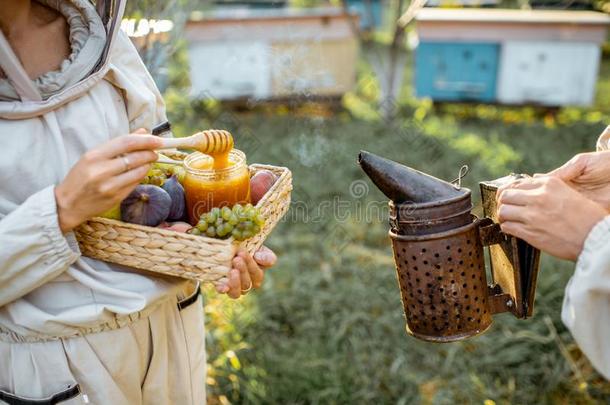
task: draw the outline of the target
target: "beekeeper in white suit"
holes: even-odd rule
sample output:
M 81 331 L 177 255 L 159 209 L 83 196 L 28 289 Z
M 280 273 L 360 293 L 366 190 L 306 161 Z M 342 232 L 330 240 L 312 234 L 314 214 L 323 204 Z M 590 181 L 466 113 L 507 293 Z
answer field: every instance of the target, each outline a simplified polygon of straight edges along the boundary
M 139 183 L 156 157 L 152 151 L 160 146 L 159 139 L 145 133 L 166 120 L 164 102 L 129 39 L 118 29 L 125 2 L 98 0 L 95 6 L 87 0 L 2 0 L 0 10 L 0 242 L 0 403 L 19 404 L 91 403 L 96 404 L 201 404 L 205 402 L 205 358 L 202 302 L 196 285 L 190 282 L 160 277 L 81 256 L 72 230 L 84 221 L 115 206 Z M 274 264 L 275 256 L 269 249 L 261 249 L 253 258 L 241 251 L 233 260 L 233 268 L 218 290 L 235 298 L 262 282 L 263 268 Z
M 520 180 L 498 190 L 498 213 L 503 231 L 521 238 L 538 248 L 560 258 L 576 261 L 576 269 L 566 288 L 562 312 L 563 321 L 584 353 L 595 367 L 606 379 L 610 379 L 610 152 L 610 126 L 600 137 L 597 143 L 597 152 L 579 154 L 559 168 L 544 175 L 538 175 L 533 178 Z

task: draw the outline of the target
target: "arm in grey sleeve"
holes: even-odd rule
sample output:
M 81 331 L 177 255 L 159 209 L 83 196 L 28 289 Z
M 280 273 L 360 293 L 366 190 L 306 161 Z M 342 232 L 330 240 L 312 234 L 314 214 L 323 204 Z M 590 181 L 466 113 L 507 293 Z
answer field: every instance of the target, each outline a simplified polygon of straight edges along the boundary
M 596 369 L 609 380 L 610 378 L 610 216 L 608 216 L 594 227 L 588 235 L 577 263 L 576 269 L 566 288 L 562 312 L 562 320 L 571 332 L 575 340 Z
M 73 232 L 63 236 L 58 223 L 57 210 L 53 185 L 30 196 L 23 204 L 0 220 L 0 307 L 23 296 L 67 270 L 81 255 Z

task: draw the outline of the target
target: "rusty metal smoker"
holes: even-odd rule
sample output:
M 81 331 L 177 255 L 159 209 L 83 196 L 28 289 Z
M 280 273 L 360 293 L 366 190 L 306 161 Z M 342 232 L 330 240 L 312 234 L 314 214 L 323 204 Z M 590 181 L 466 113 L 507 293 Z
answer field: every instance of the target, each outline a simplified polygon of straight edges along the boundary
M 499 186 L 519 176 L 513 175 L 492 181 L 480 183 L 484 217 L 480 219 L 471 214 L 471 191 L 384 158 L 362 151 L 357 162 L 374 183 L 390 200 L 390 234 L 402 300 L 407 322 L 407 332 L 417 338 L 435 342 L 451 342 L 481 334 L 492 325 L 492 314 L 508 312 L 523 320 L 532 314 L 540 252 L 522 240 L 503 233 L 496 221 L 496 191 Z M 489 247 L 491 281 L 487 280 L 484 247 Z

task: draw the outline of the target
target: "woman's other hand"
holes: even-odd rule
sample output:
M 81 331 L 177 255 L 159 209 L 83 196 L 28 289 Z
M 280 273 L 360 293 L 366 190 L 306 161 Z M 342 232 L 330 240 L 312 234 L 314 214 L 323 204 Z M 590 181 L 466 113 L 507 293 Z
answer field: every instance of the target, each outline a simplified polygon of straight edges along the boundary
M 59 225 L 63 233 L 70 231 L 88 219 L 109 210 L 119 204 L 139 183 L 146 175 L 152 163 L 157 160 L 157 156 L 154 150 L 161 147 L 161 139 L 151 135 L 147 135 L 145 130 L 139 129 L 135 133 L 115 138 L 85 153 L 70 171 L 62 183 L 55 188 Z
M 222 280 L 216 288 L 219 293 L 225 293 L 231 298 L 236 299 L 245 294 L 253 288 L 257 289 L 262 285 L 265 270 L 274 265 L 277 259 L 275 253 L 267 247 L 263 246 L 252 256 L 241 248 L 233 259 L 232 263 L 233 267 L 230 271 L 228 277 Z
M 583 153 L 577 155 L 560 167 L 542 176 L 551 176 L 561 179 L 573 188 L 592 200 L 597 202 L 607 209 L 610 209 L 610 151 L 602 151 L 600 152 Z M 535 177 L 540 177 L 540 174 Z
M 498 208 L 498 218 L 503 232 L 519 237 L 537 248 L 557 257 L 572 260 L 576 260 L 582 250 L 585 240 L 591 229 L 609 213 L 603 206 L 596 202 L 591 200 L 568 185 L 557 177 L 548 176 L 539 177 L 519 180 L 499 189 L 497 194 Z

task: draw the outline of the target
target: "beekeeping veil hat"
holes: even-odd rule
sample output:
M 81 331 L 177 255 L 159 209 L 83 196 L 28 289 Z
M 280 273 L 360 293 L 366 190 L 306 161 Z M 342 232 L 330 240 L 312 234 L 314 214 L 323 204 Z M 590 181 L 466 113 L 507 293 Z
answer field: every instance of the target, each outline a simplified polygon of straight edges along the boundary
M 65 17 L 69 25 L 71 53 L 58 70 L 44 74 L 35 80 L 30 80 L 19 60 L 0 30 L 0 67 L 8 78 L 0 79 L 0 117 L 10 119 L 19 119 L 44 113 L 70 101 L 89 89 L 104 76 L 107 69 L 108 56 L 116 39 L 125 6 L 125 0 L 37 0 L 42 4 L 55 9 Z

